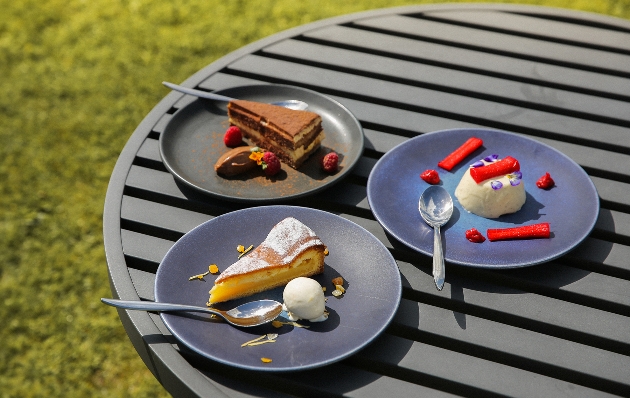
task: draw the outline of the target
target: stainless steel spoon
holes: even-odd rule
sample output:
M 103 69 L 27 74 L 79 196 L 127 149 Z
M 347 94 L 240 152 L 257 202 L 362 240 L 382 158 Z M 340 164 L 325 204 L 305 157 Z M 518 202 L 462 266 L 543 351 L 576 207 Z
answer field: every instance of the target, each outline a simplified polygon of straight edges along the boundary
M 162 82 L 163 85 L 176 91 L 195 96 L 208 99 L 226 102 L 228 102 L 236 99 L 233 98 L 213 93 L 189 88 L 181 86 L 168 82 Z M 295 110 L 303 110 L 308 107 L 308 103 L 298 100 L 284 100 L 286 101 L 273 102 L 270 104 L 284 107 Z
M 101 298 L 102 303 L 122 309 L 167 312 L 183 311 L 192 312 L 200 312 L 213 314 L 221 316 L 229 323 L 235 326 L 244 327 L 250 327 L 260 325 L 274 320 L 282 311 L 282 304 L 276 301 L 270 300 L 262 300 L 246 303 L 228 311 L 224 311 L 213 308 L 191 306 L 186 305 L 144 301 L 129 301 L 113 299 Z
M 429 186 L 422 194 L 419 200 L 419 210 L 422 217 L 428 225 L 434 228 L 433 272 L 434 280 L 436 286 L 438 290 L 442 290 L 445 278 L 445 268 L 440 231 L 440 227 L 447 223 L 453 212 L 453 202 L 451 197 L 445 189 L 439 186 Z

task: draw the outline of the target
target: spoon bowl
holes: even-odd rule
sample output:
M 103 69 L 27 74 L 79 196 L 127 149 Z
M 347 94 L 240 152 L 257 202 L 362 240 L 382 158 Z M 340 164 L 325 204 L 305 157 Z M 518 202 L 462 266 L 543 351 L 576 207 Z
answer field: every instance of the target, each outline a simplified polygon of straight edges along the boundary
M 224 311 L 213 308 L 184 305 L 178 304 L 143 301 L 129 301 L 113 299 L 101 298 L 101 301 L 105 304 L 119 308 L 133 310 L 138 310 L 162 312 L 175 312 L 179 311 L 208 313 L 218 315 L 225 319 L 229 323 L 235 326 L 242 327 L 251 327 L 270 322 L 279 316 L 282 311 L 282 304 L 273 300 L 261 300 L 249 302 L 227 311 Z
M 228 102 L 236 99 L 233 98 L 213 93 L 189 88 L 181 86 L 168 82 L 163 82 L 162 84 L 167 87 L 173 90 L 187 94 L 199 97 L 219 101 Z M 298 100 L 285 100 L 283 101 L 273 102 L 270 104 L 284 107 L 289 109 L 298 110 L 304 110 L 308 107 L 308 103 Z
M 453 212 L 453 202 L 451 196 L 445 189 L 440 186 L 434 185 L 426 189 L 422 194 L 419 200 L 419 211 L 424 221 L 434 229 L 433 273 L 435 283 L 438 290 L 442 290 L 445 278 L 445 269 L 440 230 L 441 226 L 445 225 L 451 217 Z

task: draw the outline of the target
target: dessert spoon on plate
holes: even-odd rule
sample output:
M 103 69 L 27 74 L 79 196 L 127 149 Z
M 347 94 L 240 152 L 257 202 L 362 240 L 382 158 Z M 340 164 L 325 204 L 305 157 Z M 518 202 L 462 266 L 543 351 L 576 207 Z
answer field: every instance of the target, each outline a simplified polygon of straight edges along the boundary
M 226 102 L 231 101 L 236 99 L 233 98 L 213 93 L 189 88 L 181 86 L 168 82 L 162 82 L 163 85 L 176 91 L 195 96 L 208 99 Z M 276 105 L 295 110 L 303 110 L 307 108 L 308 104 L 302 101 L 298 100 L 283 100 L 285 101 L 271 102 L 272 105 Z
M 434 229 L 433 271 L 434 281 L 437 289 L 441 291 L 443 287 L 445 278 L 445 268 L 440 231 L 440 227 L 446 224 L 452 216 L 453 210 L 453 202 L 451 196 L 443 187 L 433 185 L 426 189 L 422 194 L 419 200 L 419 212 L 426 223 Z
M 218 315 L 234 326 L 245 327 L 257 326 L 272 321 L 279 316 L 282 311 L 282 304 L 273 300 L 261 300 L 249 302 L 227 311 L 224 311 L 213 308 L 192 306 L 188 305 L 166 303 L 146 301 L 129 301 L 113 299 L 101 298 L 101 301 L 105 304 L 119 308 L 133 310 L 140 310 L 162 312 L 175 312 L 179 311 L 192 312 L 200 312 Z

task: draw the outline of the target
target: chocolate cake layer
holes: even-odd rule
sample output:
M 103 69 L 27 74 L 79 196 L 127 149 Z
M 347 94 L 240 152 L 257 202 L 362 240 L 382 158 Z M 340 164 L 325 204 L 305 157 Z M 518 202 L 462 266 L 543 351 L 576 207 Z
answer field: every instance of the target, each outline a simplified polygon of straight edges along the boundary
M 295 169 L 300 166 L 308 156 L 318 149 L 324 137 L 321 124 L 321 117 L 314 112 L 293 110 L 268 104 L 242 100 L 237 100 L 228 103 L 228 114 L 230 123 L 239 127 L 245 136 L 250 139 L 257 145 L 275 153 L 280 159 Z

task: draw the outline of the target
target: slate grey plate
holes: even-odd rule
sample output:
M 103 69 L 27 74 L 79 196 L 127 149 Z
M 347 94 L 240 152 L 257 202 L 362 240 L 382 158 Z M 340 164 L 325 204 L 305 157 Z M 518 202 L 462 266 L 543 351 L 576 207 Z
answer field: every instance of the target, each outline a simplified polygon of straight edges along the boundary
M 418 177 L 425 169 L 438 170 L 442 186 L 452 195 L 455 207 L 452 218 L 442 229 L 445 261 L 463 265 L 491 268 L 512 268 L 532 265 L 552 260 L 570 251 L 586 238 L 593 228 L 599 213 L 599 198 L 594 185 L 586 173 L 579 165 L 556 149 L 531 139 L 503 131 L 480 129 L 453 129 L 424 134 L 402 143 L 387 153 L 377 162 L 368 179 L 367 192 L 370 207 L 376 218 L 389 233 L 402 243 L 431 257 L 433 252 L 433 230 L 422 219 L 418 211 L 418 200 L 421 194 L 429 185 Z M 456 199 L 454 192 L 464 173 L 471 163 L 491 154 L 497 154 L 502 158 L 510 155 L 520 161 L 527 196 L 526 203 L 520 211 L 494 219 L 489 219 L 467 212 Z M 521 240 L 472 243 L 465 238 L 465 231 L 474 227 L 485 236 L 488 228 L 505 228 L 531 224 L 549 221 L 552 234 L 550 239 Z M 437 163 L 472 136 L 483 139 L 483 146 L 469 156 L 450 172 L 437 167 Z M 534 184 L 544 173 L 549 171 L 557 186 L 549 190 L 541 190 Z
M 213 169 L 218 157 L 229 150 L 223 143 L 223 135 L 229 126 L 225 104 L 203 99 L 198 99 L 178 110 L 161 133 L 159 141 L 160 152 L 164 165 L 175 178 L 187 186 L 217 198 L 250 203 L 268 203 L 310 195 L 326 188 L 339 181 L 350 172 L 361 156 L 365 144 L 361 125 L 348 109 L 338 102 L 317 92 L 297 87 L 282 85 L 249 85 L 222 90 L 217 93 L 236 98 L 262 102 L 270 102 L 288 99 L 300 99 L 310 104 L 308 110 L 320 114 L 325 135 L 321 148 L 315 153 L 296 171 L 283 163 L 282 170 L 275 177 L 267 178 L 259 167 L 247 173 L 229 178 L 218 176 Z M 340 170 L 332 175 L 325 173 L 320 166 L 321 158 L 331 150 L 340 154 Z
M 307 329 L 288 326 L 275 328 L 270 324 L 249 328 L 237 328 L 200 314 L 159 314 L 171 333 L 184 345 L 207 358 L 235 367 L 263 371 L 288 371 L 308 369 L 330 364 L 352 355 L 374 340 L 390 323 L 400 303 L 402 289 L 401 278 L 396 262 L 381 242 L 365 229 L 350 221 L 330 213 L 302 207 L 272 205 L 239 210 L 213 219 L 197 227 L 184 236 L 171 248 L 158 268 L 155 286 L 155 301 L 204 306 L 209 297 L 208 293 L 216 277 L 212 275 L 205 276 L 205 281 L 195 280 L 189 281 L 189 277 L 207 271 L 209 264 L 216 263 L 222 271 L 237 260 L 236 246 L 260 245 L 274 225 L 288 216 L 296 218 L 312 229 L 328 247 L 329 253 L 325 261 L 325 273 L 312 277 L 326 287 L 327 309 L 330 313 L 329 319 L 319 323 L 299 322 L 311 327 Z M 217 308 L 228 309 L 248 301 L 267 298 L 282 302 L 283 287 L 244 298 L 216 304 Z M 258 346 L 241 348 L 241 344 L 267 333 L 278 333 L 277 342 Z M 332 278 L 342 276 L 346 282 L 346 292 L 340 299 L 333 296 Z M 261 357 L 272 358 L 272 363 L 262 363 Z

